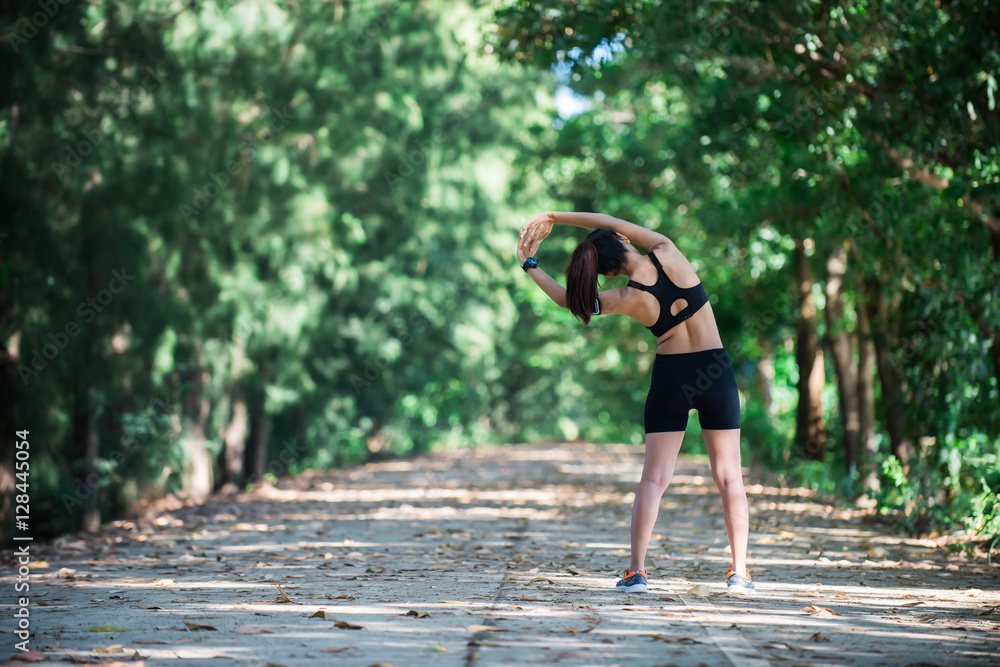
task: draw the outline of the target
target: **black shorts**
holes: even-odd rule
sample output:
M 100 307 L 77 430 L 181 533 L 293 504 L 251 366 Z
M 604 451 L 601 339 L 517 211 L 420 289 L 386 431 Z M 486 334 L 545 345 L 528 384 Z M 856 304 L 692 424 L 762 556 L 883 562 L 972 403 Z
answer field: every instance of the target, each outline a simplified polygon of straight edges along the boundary
M 689 410 L 696 409 L 702 429 L 737 429 L 741 426 L 739 395 L 731 362 L 724 348 L 689 353 L 664 355 L 657 354 L 653 367 L 651 385 L 645 404 L 644 419 L 646 433 L 685 431 Z

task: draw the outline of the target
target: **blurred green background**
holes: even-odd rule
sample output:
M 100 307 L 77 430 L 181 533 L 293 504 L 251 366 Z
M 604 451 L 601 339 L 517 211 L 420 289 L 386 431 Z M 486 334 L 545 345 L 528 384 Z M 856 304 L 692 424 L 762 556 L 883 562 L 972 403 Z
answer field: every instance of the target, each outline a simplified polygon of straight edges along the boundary
M 964 544 L 995 544 L 1000 531 L 1000 112 L 1000 6 L 990 2 L 785 2 L 580 2 L 160 0 L 0 2 L 0 379 L 3 389 L 2 534 L 11 535 L 18 484 L 30 483 L 32 530 L 49 535 L 95 526 L 169 493 L 195 498 L 269 477 L 447 448 L 551 439 L 639 443 L 654 342 L 642 326 L 625 318 L 598 318 L 587 328 L 550 302 L 517 267 L 514 251 L 518 228 L 544 209 L 606 212 L 665 233 L 690 258 L 706 286 L 742 388 L 744 460 L 848 503 L 866 505 L 909 532 L 951 535 Z M 543 267 L 556 277 L 583 232 L 558 227 L 538 254 Z M 15 467 L 15 432 L 29 430 L 30 479 Z M 685 452 L 704 451 L 692 418 Z

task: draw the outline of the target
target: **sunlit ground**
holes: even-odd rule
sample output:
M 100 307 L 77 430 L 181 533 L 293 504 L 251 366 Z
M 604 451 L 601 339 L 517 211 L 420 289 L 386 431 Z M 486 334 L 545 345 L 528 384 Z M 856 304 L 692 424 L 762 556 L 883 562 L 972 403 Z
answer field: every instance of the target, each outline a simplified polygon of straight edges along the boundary
M 664 500 L 647 561 L 651 590 L 642 596 L 614 592 L 615 577 L 628 564 L 630 505 L 642 465 L 641 447 L 575 444 L 452 451 L 410 461 L 393 461 L 327 474 L 309 473 L 245 494 L 110 525 L 94 538 L 68 537 L 36 550 L 32 646 L 51 660 L 182 661 L 186 664 L 304 664 L 327 660 L 345 664 L 650 664 L 842 665 L 987 664 L 1000 652 L 1000 567 L 966 561 L 931 542 L 887 534 L 850 511 L 827 506 L 802 489 L 784 489 L 748 482 L 752 523 L 750 565 L 760 592 L 755 598 L 732 598 L 724 594 L 723 578 L 730 558 L 719 500 L 705 463 L 683 460 Z

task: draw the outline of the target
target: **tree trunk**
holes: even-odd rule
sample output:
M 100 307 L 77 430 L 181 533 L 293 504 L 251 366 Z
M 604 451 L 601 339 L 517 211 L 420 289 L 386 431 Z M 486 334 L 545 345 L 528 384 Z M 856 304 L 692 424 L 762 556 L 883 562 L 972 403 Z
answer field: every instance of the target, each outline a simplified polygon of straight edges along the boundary
M 230 375 L 233 380 L 231 391 L 231 418 L 224 432 L 223 477 L 225 484 L 243 485 L 246 481 L 246 449 L 248 429 L 248 413 L 242 379 L 245 371 L 245 341 L 240 339 L 235 342 Z
M 993 332 L 991 351 L 998 398 L 1000 398 L 1000 330 L 995 329 Z M 1000 231 L 995 230 L 991 230 L 991 234 L 993 257 L 995 263 L 1000 265 Z
M 255 409 L 249 412 L 249 432 L 246 450 L 246 458 L 247 462 L 246 469 L 248 481 L 256 483 L 261 479 L 266 471 L 266 443 L 263 410 Z
M 875 400 L 874 396 L 875 374 L 875 353 L 868 309 L 869 305 L 864 276 L 859 279 L 859 289 L 857 313 L 858 327 L 858 371 L 859 437 L 862 454 L 860 473 L 862 482 L 859 497 L 855 502 L 860 502 L 871 493 L 879 490 L 879 481 L 877 463 L 878 449 L 875 430 Z
M 210 407 L 204 388 L 200 346 L 194 345 L 192 364 L 183 374 L 181 403 L 183 407 L 185 420 L 189 425 L 187 431 L 182 437 L 182 446 L 184 453 L 184 460 L 182 468 L 182 493 L 187 497 L 197 500 L 205 500 L 213 490 L 213 476 L 212 459 L 208 452 L 206 435 L 205 431 Z
M 823 420 L 821 395 L 825 382 L 823 353 L 819 346 L 817 331 L 817 310 L 815 296 L 812 291 L 814 283 L 803 241 L 795 239 L 795 263 L 800 313 L 798 325 L 796 354 L 799 372 L 796 429 L 796 445 L 801 454 L 811 460 L 823 460 L 825 453 L 825 430 Z
M 226 483 L 231 483 L 239 486 L 245 482 L 245 475 L 244 462 L 247 434 L 247 409 L 246 402 L 241 398 L 234 398 L 232 405 L 232 417 L 225 430 L 224 439 L 225 453 L 224 479 Z
M 824 311 L 827 323 L 828 335 L 837 381 L 839 404 L 843 429 L 843 444 L 845 449 L 848 474 L 852 476 L 859 472 L 861 459 L 860 424 L 857 378 L 855 374 L 854 355 L 850 336 L 845 328 L 843 296 L 843 284 L 846 271 L 847 252 L 841 246 L 829 256 L 826 266 L 827 278 L 825 287 L 826 305 Z
M 74 440 L 78 458 L 84 462 L 77 481 L 77 498 L 82 501 L 83 511 L 81 519 L 81 530 L 88 532 L 96 531 L 100 527 L 101 519 L 98 499 L 100 483 L 100 474 L 96 465 L 99 452 L 97 426 L 94 409 L 92 392 L 88 391 L 81 392 L 77 399 L 76 414 L 74 420 Z
M 261 479 L 266 471 L 266 457 L 267 453 L 266 440 L 266 426 L 264 380 L 258 373 L 248 384 L 247 408 L 249 419 L 249 431 L 245 455 L 245 470 L 248 480 L 255 483 Z
M 890 439 L 892 453 L 899 461 L 905 473 L 909 471 L 909 459 L 914 451 L 913 444 L 905 434 L 905 416 L 903 411 L 902 382 L 898 369 L 889 360 L 889 350 L 896 344 L 888 325 L 889 312 L 884 293 L 876 288 L 870 307 L 874 312 L 869 313 L 873 328 L 873 339 L 876 355 L 878 376 L 882 390 L 882 401 L 885 414 L 885 423 Z
M 761 341 L 761 345 L 763 352 L 757 366 L 756 373 L 756 380 L 758 395 L 766 414 L 770 417 L 775 417 L 775 407 L 772 400 L 772 391 L 775 374 L 773 350 L 770 341 L 765 339 Z

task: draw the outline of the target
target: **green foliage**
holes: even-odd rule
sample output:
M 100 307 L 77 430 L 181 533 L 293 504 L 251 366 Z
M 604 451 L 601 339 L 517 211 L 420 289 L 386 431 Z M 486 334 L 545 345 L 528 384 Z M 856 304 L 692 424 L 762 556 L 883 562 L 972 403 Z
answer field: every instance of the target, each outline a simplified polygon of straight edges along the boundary
M 274 478 L 310 466 L 338 466 L 428 450 L 433 445 L 509 439 L 523 420 L 524 392 L 536 378 L 511 344 L 524 294 L 515 288 L 508 164 L 527 141 L 523 123 L 543 119 L 534 102 L 546 76 L 500 65 L 481 52 L 479 28 L 490 15 L 480 3 L 345 3 L 201 2 L 170 9 L 158 1 L 59 4 L 57 14 L 0 57 L 9 73 L 0 119 L 0 199 L 10 213 L 3 223 L 0 336 L 5 402 L 3 428 L 30 428 L 33 441 L 48 443 L 34 455 L 33 521 L 55 533 L 76 528 L 90 501 L 107 518 L 147 497 L 183 490 L 200 476 L 190 468 L 201 455 L 214 470 L 214 486 L 223 482 L 227 431 L 248 444 L 263 442 L 263 461 L 246 453 L 244 464 Z M 544 430 L 557 397 L 542 393 L 532 405 Z M 117 270 L 130 276 L 125 286 L 98 303 Z M 20 7 L 3 8 L 3 24 L 22 30 Z M 85 452 L 91 433 L 98 442 L 95 458 Z

